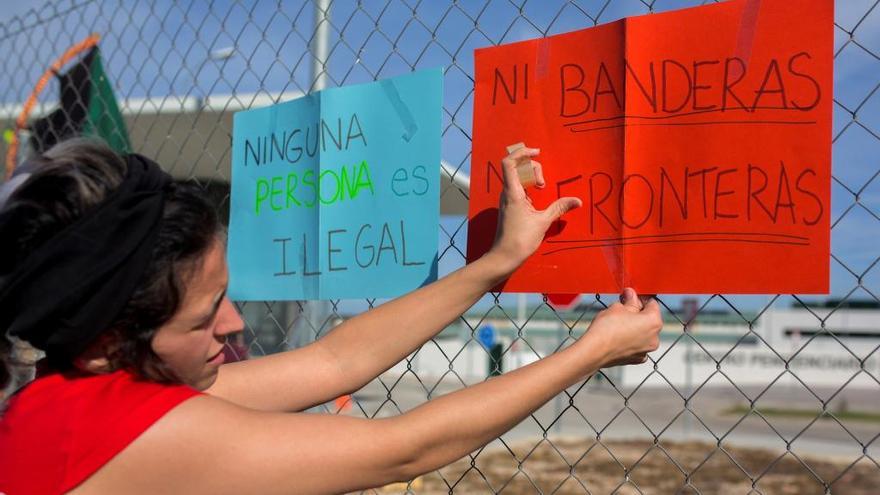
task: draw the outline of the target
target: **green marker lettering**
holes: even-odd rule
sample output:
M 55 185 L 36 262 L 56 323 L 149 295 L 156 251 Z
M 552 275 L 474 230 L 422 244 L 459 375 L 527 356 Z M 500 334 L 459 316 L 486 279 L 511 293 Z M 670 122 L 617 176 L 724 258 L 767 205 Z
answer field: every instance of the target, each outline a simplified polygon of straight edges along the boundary
M 358 170 L 358 176 L 356 186 L 356 191 L 362 187 L 368 187 L 372 195 L 375 195 L 373 184 L 371 180 L 369 172 L 369 168 L 366 160 L 362 161 Z M 361 180 L 365 177 L 365 181 Z
M 268 197 L 269 193 L 269 184 L 267 180 L 263 178 L 258 178 L 256 183 L 255 210 L 255 214 L 259 216 L 261 203 L 265 201 Z
M 290 208 L 292 202 L 297 206 L 301 206 L 301 204 L 296 198 L 293 193 L 296 189 L 297 183 L 297 176 L 294 172 L 287 175 L 286 194 L 286 208 Z
M 313 195 L 311 201 L 305 200 L 305 206 L 310 208 L 316 205 L 315 199 L 317 196 L 317 191 L 316 184 L 314 180 L 314 170 L 307 170 L 304 174 L 302 178 L 302 182 L 304 186 L 310 187 Z
M 318 179 L 319 191 L 319 199 L 322 204 L 331 204 L 339 199 L 341 192 L 341 186 L 338 175 L 332 170 L 328 169 L 321 172 Z M 325 185 L 327 182 L 323 179 L 328 176 L 332 176 L 333 185 L 335 186 L 335 190 L 333 196 L 327 199 L 324 193 L 327 190 Z
M 270 206 L 273 211 L 281 211 L 282 209 L 281 205 L 276 206 L 275 199 L 276 196 L 280 196 L 282 192 L 281 185 L 283 177 L 279 176 L 274 176 L 276 177 L 272 177 L 271 188 Z

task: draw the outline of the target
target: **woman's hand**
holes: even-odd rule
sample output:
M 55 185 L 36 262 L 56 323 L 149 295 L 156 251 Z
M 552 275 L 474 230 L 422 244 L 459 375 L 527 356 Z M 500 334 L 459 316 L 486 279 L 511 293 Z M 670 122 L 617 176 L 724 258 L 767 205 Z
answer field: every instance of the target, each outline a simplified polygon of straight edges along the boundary
M 627 287 L 621 295 L 621 302 L 617 302 L 597 314 L 590 325 L 588 332 L 578 341 L 577 345 L 597 346 L 603 356 L 601 367 L 644 363 L 647 359 L 647 354 L 659 348 L 659 334 L 662 327 L 662 319 L 659 305 L 654 298 L 639 297 L 633 289 Z
M 551 224 L 567 212 L 582 205 L 581 199 L 573 197 L 564 197 L 556 200 L 544 210 L 536 210 L 520 182 L 517 172 L 517 164 L 537 156 L 541 150 L 533 148 L 521 148 L 508 155 L 502 161 L 504 187 L 499 204 L 499 214 L 495 240 L 490 253 L 495 253 L 500 261 L 504 262 L 511 272 L 521 264 L 538 248 Z M 543 188 L 545 183 L 540 162 L 531 160 L 538 188 Z

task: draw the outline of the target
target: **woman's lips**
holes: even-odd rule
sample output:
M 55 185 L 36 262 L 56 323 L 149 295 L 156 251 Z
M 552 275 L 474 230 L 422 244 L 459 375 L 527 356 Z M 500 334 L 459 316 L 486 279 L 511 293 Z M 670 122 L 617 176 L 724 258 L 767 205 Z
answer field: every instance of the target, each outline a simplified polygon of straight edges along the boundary
M 225 358 L 223 350 L 223 348 L 221 348 L 217 353 L 206 361 L 210 364 L 221 364 L 224 362 Z

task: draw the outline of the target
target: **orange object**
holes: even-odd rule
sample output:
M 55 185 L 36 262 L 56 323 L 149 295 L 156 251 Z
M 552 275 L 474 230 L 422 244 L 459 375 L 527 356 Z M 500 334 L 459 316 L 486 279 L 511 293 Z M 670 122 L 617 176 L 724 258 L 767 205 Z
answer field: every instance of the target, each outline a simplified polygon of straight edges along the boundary
M 351 410 L 352 404 L 352 395 L 344 395 L 335 399 L 334 404 L 336 409 L 336 413 L 345 413 Z
M 502 184 L 499 149 L 519 139 L 540 149 L 547 188 L 528 191 L 535 206 L 542 209 L 561 196 L 580 196 L 584 206 L 565 215 L 549 233 L 536 253 L 498 289 L 511 292 L 580 293 L 617 292 L 628 285 L 643 293 L 827 293 L 829 286 L 829 239 L 833 33 L 833 0 L 733 0 L 723 3 L 627 19 L 571 33 L 477 50 L 473 148 L 469 219 L 468 259 L 472 261 L 489 249 L 494 238 L 499 194 Z
M 556 311 L 565 311 L 570 310 L 576 307 L 580 299 L 581 295 L 579 294 L 569 294 L 547 293 L 547 301 Z
M 62 56 L 55 60 L 47 70 L 42 74 L 33 90 L 26 100 L 21 111 L 16 120 L 15 127 L 7 152 L 6 161 L 6 179 L 11 176 L 16 166 L 19 142 L 18 133 L 27 127 L 27 121 L 42 92 L 49 81 L 53 77 L 73 58 L 95 46 L 100 40 L 100 35 L 93 33 L 86 38 L 69 48 Z

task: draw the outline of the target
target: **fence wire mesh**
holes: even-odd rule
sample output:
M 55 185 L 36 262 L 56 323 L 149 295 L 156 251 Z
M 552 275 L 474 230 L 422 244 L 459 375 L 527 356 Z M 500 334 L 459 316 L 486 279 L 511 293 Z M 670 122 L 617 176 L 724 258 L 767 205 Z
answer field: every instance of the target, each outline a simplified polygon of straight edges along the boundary
M 660 296 L 666 315 L 661 349 L 639 370 L 611 368 L 566 391 L 501 438 L 455 464 L 405 484 L 379 488 L 377 492 L 456 493 L 875 493 L 880 483 L 878 452 L 880 389 L 880 167 L 880 17 L 879 0 L 839 0 L 836 5 L 832 212 L 832 300 L 793 295 L 685 298 Z M 10 130 L 41 75 L 60 54 L 91 33 L 98 33 L 108 81 L 116 95 L 134 150 L 155 158 L 178 178 L 202 185 L 227 219 L 232 112 L 289 99 L 325 87 L 372 81 L 427 67 L 445 66 L 442 141 L 444 199 L 466 203 L 473 101 L 473 49 L 565 32 L 629 16 L 703 4 L 696 0 L 509 0 L 433 2 L 411 0 L 170 2 L 166 1 L 70 0 L 43 3 L 0 24 L 3 84 L 0 88 L 0 120 Z M 398 414 L 440 394 L 487 379 L 491 367 L 511 369 L 552 353 L 580 336 L 594 314 L 608 303 L 610 296 L 596 295 L 566 311 L 553 310 L 541 295 L 489 294 L 453 325 L 358 393 L 322 407 L 323 412 L 375 418 Z M 247 328 L 237 352 L 256 357 L 309 343 L 349 316 L 381 303 L 375 300 L 333 302 L 267 302 L 239 304 Z M 463 265 L 467 224 L 460 212 L 442 217 L 439 244 L 441 274 Z M 31 115 L 47 114 L 59 101 L 51 80 Z M 493 325 L 501 343 L 494 350 L 480 343 L 480 331 Z M 9 147 L 8 132 L 0 148 L 5 156 Z

